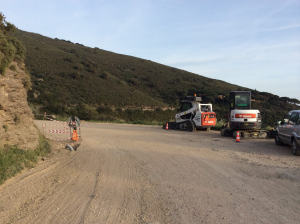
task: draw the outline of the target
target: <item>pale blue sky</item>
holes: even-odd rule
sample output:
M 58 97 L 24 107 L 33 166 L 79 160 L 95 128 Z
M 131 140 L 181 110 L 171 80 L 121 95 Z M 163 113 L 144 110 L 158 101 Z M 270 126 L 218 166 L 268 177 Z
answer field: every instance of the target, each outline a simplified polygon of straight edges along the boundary
M 233 1 L 227 0 L 211 1 L 191 0 L 93 0 L 0 0 L 0 12 L 4 13 L 8 22 L 15 24 L 21 30 L 37 33 L 48 37 L 68 40 L 91 47 L 96 47 L 117 53 L 138 57 L 192 72 L 197 74 L 265 92 L 287 97 L 300 99 L 300 0 L 285 0 L 278 1 L 254 0 L 250 1 L 240 0 Z

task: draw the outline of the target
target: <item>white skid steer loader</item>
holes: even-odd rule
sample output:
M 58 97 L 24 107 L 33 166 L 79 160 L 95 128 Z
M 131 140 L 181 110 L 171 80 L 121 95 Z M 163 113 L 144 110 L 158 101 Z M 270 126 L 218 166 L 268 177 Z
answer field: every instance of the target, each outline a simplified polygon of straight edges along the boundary
M 181 103 L 181 108 L 177 110 L 181 113 L 175 114 L 175 122 L 170 122 L 166 123 L 163 127 L 165 129 L 174 129 L 188 131 L 194 131 L 197 129 L 208 130 L 216 124 L 216 113 L 212 109 L 212 104 L 201 104 L 201 97 L 193 96 L 187 96 Z

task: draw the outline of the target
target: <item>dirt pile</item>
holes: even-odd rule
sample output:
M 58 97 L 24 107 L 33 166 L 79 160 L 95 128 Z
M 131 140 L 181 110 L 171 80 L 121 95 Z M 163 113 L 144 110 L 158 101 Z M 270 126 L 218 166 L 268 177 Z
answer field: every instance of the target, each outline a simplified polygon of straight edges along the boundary
M 23 149 L 33 149 L 37 147 L 38 143 L 38 131 L 35 127 L 33 121 L 33 116 L 31 108 L 28 106 L 27 97 L 27 91 L 25 87 L 27 86 L 29 82 L 28 75 L 24 72 L 25 68 L 24 63 L 19 67 L 16 62 L 12 62 L 9 68 L 7 68 L 5 72 L 5 76 L 0 75 L 0 147 L 4 147 L 4 144 L 12 145 L 16 145 Z

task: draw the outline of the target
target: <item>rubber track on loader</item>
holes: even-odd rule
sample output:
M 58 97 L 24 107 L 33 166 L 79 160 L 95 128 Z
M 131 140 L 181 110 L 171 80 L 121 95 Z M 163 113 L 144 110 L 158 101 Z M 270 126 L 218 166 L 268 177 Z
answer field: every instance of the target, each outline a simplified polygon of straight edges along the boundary
M 172 122 L 168 122 L 168 129 L 180 130 L 184 131 L 188 131 L 192 132 L 196 130 L 194 122 L 190 120 L 186 121 L 180 123 Z M 164 124 L 162 128 L 165 129 L 166 129 L 166 124 Z

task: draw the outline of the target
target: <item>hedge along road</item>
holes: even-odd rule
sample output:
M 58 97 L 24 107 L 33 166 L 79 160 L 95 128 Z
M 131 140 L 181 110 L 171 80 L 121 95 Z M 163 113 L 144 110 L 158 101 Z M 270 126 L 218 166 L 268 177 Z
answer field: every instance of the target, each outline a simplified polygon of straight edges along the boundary
M 173 223 L 300 223 L 299 209 L 300 205 L 300 157 L 293 156 L 289 146 L 276 146 L 273 139 L 255 140 L 243 140 L 237 144 L 233 138 L 222 137 L 219 132 L 211 131 L 184 132 L 173 130 L 165 130 L 157 126 L 152 126 L 121 124 L 93 123 L 83 122 L 81 126 L 83 140 L 77 151 L 70 151 L 63 148 L 55 148 L 50 156 L 41 161 L 38 166 L 22 173 L 0 186 L 0 223 Z M 36 121 L 40 127 L 40 122 Z

